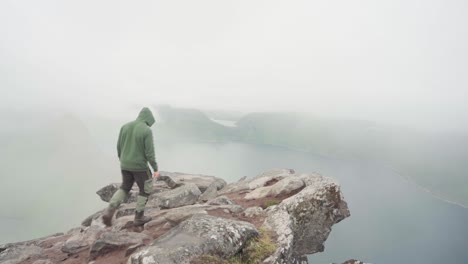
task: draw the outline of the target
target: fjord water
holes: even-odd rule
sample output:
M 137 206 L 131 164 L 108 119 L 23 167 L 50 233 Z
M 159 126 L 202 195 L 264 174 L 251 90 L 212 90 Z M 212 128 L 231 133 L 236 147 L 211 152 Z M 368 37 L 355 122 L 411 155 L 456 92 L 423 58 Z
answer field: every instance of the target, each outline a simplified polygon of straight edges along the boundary
M 183 143 L 159 143 L 157 152 L 159 164 L 163 170 L 208 174 L 221 177 L 230 182 L 235 181 L 245 175 L 252 176 L 274 167 L 292 168 L 299 172 L 318 172 L 326 176 L 334 178 L 340 182 L 343 193 L 352 215 L 334 226 L 325 246 L 325 252 L 309 255 L 309 263 L 322 264 L 335 262 L 340 263 L 350 258 L 354 258 L 373 263 L 468 263 L 468 227 L 468 209 L 439 200 L 391 170 L 380 165 L 363 162 L 339 160 L 270 146 L 235 143 Z
M 364 162 L 340 160 L 271 146 L 236 143 L 197 143 L 183 142 L 171 143 L 157 140 L 156 145 L 157 157 L 161 170 L 204 174 L 218 176 L 229 182 L 235 181 L 244 176 L 252 176 L 272 168 L 291 168 L 299 172 L 317 172 L 336 179 L 340 182 L 343 193 L 352 215 L 334 226 L 325 246 L 325 252 L 308 256 L 313 264 L 338 263 L 350 258 L 354 258 L 373 263 L 468 263 L 468 246 L 468 210 L 458 206 L 439 200 L 391 170 L 379 165 Z M 70 162 L 57 167 L 56 162 L 52 163 L 54 170 L 48 171 L 37 170 L 34 174 L 23 175 L 19 178 L 1 178 L 6 186 L 24 185 L 28 187 L 26 204 L 50 195 L 61 198 L 47 199 L 35 206 L 33 211 L 20 209 L 29 207 L 25 204 L 22 208 L 17 202 L 9 200 L 12 190 L 4 190 L 2 194 L 4 205 L 17 204 L 8 211 L 23 210 L 22 217 L 18 218 L 0 217 L 0 243 L 11 242 L 35 238 L 56 232 L 62 232 L 77 225 L 88 215 L 105 206 L 94 193 L 100 187 L 110 182 L 119 182 L 118 164 L 113 144 L 109 142 L 100 147 L 106 158 L 91 164 L 92 170 L 82 170 L 82 165 L 75 163 L 91 156 L 98 156 L 93 152 L 79 153 L 79 156 L 66 157 Z M 84 148 L 82 144 L 65 147 L 75 152 Z M 56 179 L 47 179 L 51 175 L 59 175 Z M 31 160 L 38 156 L 26 157 Z M 57 153 L 67 153 L 59 149 Z M 103 168 L 97 171 L 98 165 Z M 92 149 L 90 145 L 84 149 Z

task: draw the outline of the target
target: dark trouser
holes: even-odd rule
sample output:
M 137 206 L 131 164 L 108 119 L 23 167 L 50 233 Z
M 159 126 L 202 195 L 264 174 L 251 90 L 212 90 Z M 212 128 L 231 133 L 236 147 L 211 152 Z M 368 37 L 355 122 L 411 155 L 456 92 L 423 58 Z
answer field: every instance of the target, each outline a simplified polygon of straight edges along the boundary
M 122 184 L 119 190 L 115 192 L 110 201 L 109 206 L 110 208 L 115 209 L 123 202 L 132 188 L 135 181 L 139 188 L 139 194 L 137 198 L 136 205 L 136 211 L 141 212 L 144 210 L 148 197 L 151 193 L 152 189 L 152 179 L 150 171 L 134 171 L 122 170 Z
M 151 190 L 147 188 L 149 187 L 147 181 L 151 180 L 151 173 L 148 171 L 135 171 L 121 170 L 122 176 L 122 184 L 120 188 L 126 192 L 127 194 L 131 190 L 134 183 L 135 182 L 136 182 L 138 187 L 139 187 L 139 195 L 146 197 L 149 197 Z

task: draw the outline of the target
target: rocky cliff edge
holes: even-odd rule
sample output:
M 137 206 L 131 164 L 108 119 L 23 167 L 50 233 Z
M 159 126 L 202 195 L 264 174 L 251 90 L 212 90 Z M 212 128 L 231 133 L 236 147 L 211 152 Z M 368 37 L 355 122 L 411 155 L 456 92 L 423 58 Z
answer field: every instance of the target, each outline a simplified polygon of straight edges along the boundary
M 324 251 L 324 243 L 331 231 L 333 225 L 351 216 L 338 183 L 332 179 L 315 173 L 298 173 L 290 169 L 274 169 L 251 178 L 243 178 L 237 182 L 228 184 L 222 179 L 211 176 L 163 172 L 160 178 L 153 183 L 154 187 L 147 205 L 146 214 L 153 219 L 142 227 L 134 227 L 132 222 L 135 209 L 135 201 L 138 190 L 134 188 L 126 202 L 118 210 L 114 218 L 112 227 L 105 227 L 102 222 L 100 210 L 82 221 L 82 225 L 65 233 L 59 233 L 43 238 L 0 246 L 0 263 L 12 264 L 16 263 L 35 264 L 65 263 L 72 264 L 78 263 L 177 264 L 190 263 L 195 264 L 206 263 L 216 264 L 239 263 L 307 263 L 306 255 Z M 96 192 L 107 203 L 120 184 L 109 184 Z

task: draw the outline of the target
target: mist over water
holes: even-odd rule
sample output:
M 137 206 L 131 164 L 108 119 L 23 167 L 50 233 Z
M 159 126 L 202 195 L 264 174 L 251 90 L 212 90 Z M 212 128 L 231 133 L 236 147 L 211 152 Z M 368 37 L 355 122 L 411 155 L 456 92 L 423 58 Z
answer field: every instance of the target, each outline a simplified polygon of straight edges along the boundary
M 121 181 L 115 147 L 118 131 L 123 124 L 134 119 L 143 106 L 149 106 L 156 114 L 156 124 L 153 128 L 157 158 L 162 170 L 209 174 L 231 181 L 275 167 L 285 167 L 304 172 L 316 171 L 339 180 L 352 217 L 334 226 L 323 253 L 309 256 L 312 263 L 329 263 L 354 258 L 375 263 L 467 263 L 467 209 L 457 205 L 468 205 L 468 108 L 468 57 L 467 4 L 463 1 L 422 0 L 377 2 L 373 1 L 214 1 L 89 1 L 7 1 L 0 1 L 0 201 L 0 243 L 25 240 L 67 230 L 78 225 L 85 217 L 106 206 L 94 192 L 108 183 Z M 157 111 L 165 104 L 168 117 Z
M 464 226 L 468 218 L 468 210 L 443 201 L 424 191 L 415 184 L 399 174 L 384 165 L 370 160 L 338 158 L 260 144 L 223 141 L 213 142 L 188 140 L 181 137 L 170 139 L 160 137 L 163 121 L 154 127 L 157 160 L 161 170 L 215 175 L 229 182 L 236 181 L 244 176 L 253 176 L 272 168 L 291 168 L 299 172 L 316 172 L 339 180 L 352 216 L 335 225 L 325 245 L 325 252 L 309 256 L 311 263 L 326 263 L 343 261 L 352 257 L 375 263 L 392 263 L 396 262 L 429 263 L 434 260 L 461 263 L 468 258 L 464 248 L 467 243 L 468 231 Z M 106 206 L 94 192 L 110 182 L 121 182 L 115 147 L 118 130 L 124 120 L 82 117 L 65 112 L 60 118 L 52 117 L 44 119 L 41 126 L 32 126 L 22 133 L 2 132 L 3 137 L 0 158 L 5 162 L 0 169 L 0 174 L 12 177 L 0 177 L 0 184 L 6 187 L 1 194 L 0 243 L 19 241 L 65 231 L 77 225 L 89 215 Z M 25 174 L 22 166 L 24 159 L 35 171 L 34 175 Z M 19 192 L 18 186 L 25 186 L 26 196 Z M 201 131 L 184 131 L 195 135 Z

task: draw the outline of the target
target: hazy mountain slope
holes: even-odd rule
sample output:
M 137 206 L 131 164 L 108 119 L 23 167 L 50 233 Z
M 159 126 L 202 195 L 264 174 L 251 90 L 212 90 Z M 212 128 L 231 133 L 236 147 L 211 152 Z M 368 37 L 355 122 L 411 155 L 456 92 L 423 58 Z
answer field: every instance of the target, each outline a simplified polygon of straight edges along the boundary
M 102 206 L 94 193 L 97 187 L 106 182 L 115 181 L 119 178 L 118 164 L 116 160 L 109 159 L 100 152 L 91 138 L 87 130 L 78 118 L 71 115 L 67 115 L 53 121 L 46 121 L 39 126 L 15 132 L 3 132 L 1 136 L 0 161 L 0 186 L 4 187 L 0 195 L 0 221 L 5 218 L 21 225 L 0 229 L 0 236 L 2 241 L 15 241 L 60 231 L 75 225 L 81 220 L 83 216 Z
M 235 139 L 236 135 L 233 129 L 216 123 L 212 121 L 201 111 L 193 109 L 175 108 L 168 106 L 157 106 L 157 119 L 156 124 L 153 129 L 155 130 L 155 135 L 158 139 L 165 140 L 184 140 L 188 139 L 195 140 L 216 141 L 229 140 Z

